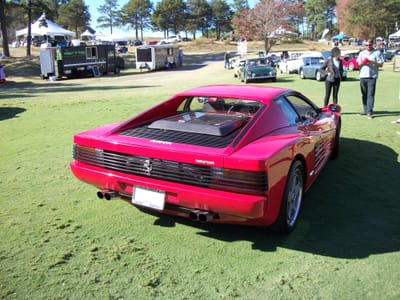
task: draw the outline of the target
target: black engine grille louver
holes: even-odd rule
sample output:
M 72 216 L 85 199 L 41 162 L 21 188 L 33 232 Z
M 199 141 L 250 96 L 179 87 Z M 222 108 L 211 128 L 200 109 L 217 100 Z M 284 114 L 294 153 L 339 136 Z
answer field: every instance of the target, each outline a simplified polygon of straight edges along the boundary
M 215 136 L 203 134 L 183 132 L 178 132 L 170 130 L 151 129 L 146 126 L 143 126 L 121 132 L 120 135 L 142 138 L 153 140 L 158 140 L 166 142 L 186 144 L 209 147 L 219 148 L 223 148 L 228 146 L 232 142 L 236 135 L 237 135 L 238 131 L 235 131 L 225 136 Z

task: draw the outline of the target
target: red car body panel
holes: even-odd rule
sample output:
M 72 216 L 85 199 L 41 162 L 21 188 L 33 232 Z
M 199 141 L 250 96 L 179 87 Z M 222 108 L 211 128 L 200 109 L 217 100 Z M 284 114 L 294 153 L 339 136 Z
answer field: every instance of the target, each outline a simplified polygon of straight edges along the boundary
M 277 220 L 289 170 L 294 160 L 300 160 L 304 166 L 305 174 L 304 191 L 310 187 L 331 155 L 340 114 L 326 107 L 318 111 L 318 117 L 310 121 L 303 120 L 297 124 L 290 124 L 275 101 L 286 96 L 305 97 L 298 93 L 284 88 L 245 85 L 217 85 L 196 88 L 183 92 L 127 121 L 108 125 L 74 135 L 75 158 L 70 165 L 73 174 L 80 180 L 96 187 L 100 190 L 112 191 L 124 199 L 130 200 L 136 189 L 146 188 L 152 191 L 163 191 L 166 206 L 160 212 L 185 217 L 194 210 L 211 211 L 219 216 L 211 222 L 236 223 L 251 225 L 271 225 Z M 211 97 L 244 99 L 261 103 L 257 112 L 251 114 L 249 119 L 230 143 L 223 147 L 216 147 L 168 141 L 163 139 L 147 138 L 124 135 L 123 132 L 150 124 L 155 121 L 176 115 L 183 100 L 193 97 Z M 247 176 L 264 176 L 266 188 L 253 192 L 240 192 L 239 184 L 241 176 L 247 181 Z M 178 171 L 185 174 L 179 179 L 174 179 L 174 172 L 154 177 L 154 167 L 157 163 L 166 165 L 163 170 L 176 167 Z M 103 167 L 105 153 L 123 160 L 118 167 Z M 207 184 L 202 184 L 203 176 L 198 174 L 197 168 L 205 169 L 207 174 L 214 174 Z M 124 172 L 125 168 L 132 167 L 137 163 L 142 173 L 135 174 Z M 223 179 L 233 184 L 232 190 L 218 183 L 220 172 Z M 194 181 L 184 182 L 186 176 Z

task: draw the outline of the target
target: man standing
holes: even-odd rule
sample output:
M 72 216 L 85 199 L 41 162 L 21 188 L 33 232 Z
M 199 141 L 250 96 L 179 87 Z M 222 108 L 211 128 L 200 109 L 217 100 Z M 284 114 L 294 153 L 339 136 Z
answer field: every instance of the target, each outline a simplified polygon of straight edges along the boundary
M 360 66 L 360 85 L 362 96 L 363 112 L 359 113 L 362 115 L 367 115 L 369 119 L 373 119 L 373 110 L 375 98 L 376 83 L 378 76 L 379 68 L 383 66 L 384 60 L 380 51 L 373 48 L 372 40 L 368 40 L 365 45 L 366 49 L 362 51 L 357 58 L 357 62 Z

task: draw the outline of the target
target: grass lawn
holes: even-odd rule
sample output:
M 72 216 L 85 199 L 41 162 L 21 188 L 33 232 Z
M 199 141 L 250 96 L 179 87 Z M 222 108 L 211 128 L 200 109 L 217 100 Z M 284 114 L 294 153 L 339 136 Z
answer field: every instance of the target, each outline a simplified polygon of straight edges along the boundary
M 357 115 L 362 110 L 357 72 L 350 72 L 348 81 L 342 83 L 338 99 L 343 109 L 341 147 L 338 161 L 330 161 L 305 198 L 297 229 L 288 236 L 273 234 L 262 228 L 193 223 L 187 220 L 147 214 L 122 201 L 101 201 L 96 198 L 96 189 L 75 179 L 69 169 L 72 153 L 72 138 L 75 133 L 108 123 L 126 119 L 182 90 L 196 86 L 215 83 L 239 83 L 230 70 L 223 70 L 222 52 L 213 55 L 185 53 L 185 60 L 191 64 L 172 71 L 141 73 L 129 68 L 116 76 L 51 82 L 41 81 L 35 76 L 10 76 L 8 83 L 0 87 L 0 299 L 269 299 L 400 299 L 400 204 L 399 200 L 400 166 L 400 126 L 390 122 L 400 118 L 400 73 L 394 72 L 391 62 L 385 64 L 378 80 L 374 120 Z M 311 80 L 301 80 L 297 74 L 282 74 L 276 83 L 264 83 L 298 89 L 319 105 L 323 103 L 324 83 Z

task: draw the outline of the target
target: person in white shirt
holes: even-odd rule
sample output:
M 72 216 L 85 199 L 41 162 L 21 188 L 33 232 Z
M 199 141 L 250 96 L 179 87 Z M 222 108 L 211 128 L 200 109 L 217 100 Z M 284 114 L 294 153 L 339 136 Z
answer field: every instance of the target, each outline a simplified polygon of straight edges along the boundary
M 363 110 L 359 115 L 367 115 L 369 119 L 373 119 L 373 110 L 375 99 L 376 84 L 380 67 L 383 67 L 384 59 L 380 51 L 373 48 L 373 44 L 372 40 L 368 40 L 365 44 L 366 48 L 365 50 L 361 51 L 357 59 L 357 62 L 360 66 L 360 87 L 362 96 L 362 100 Z

